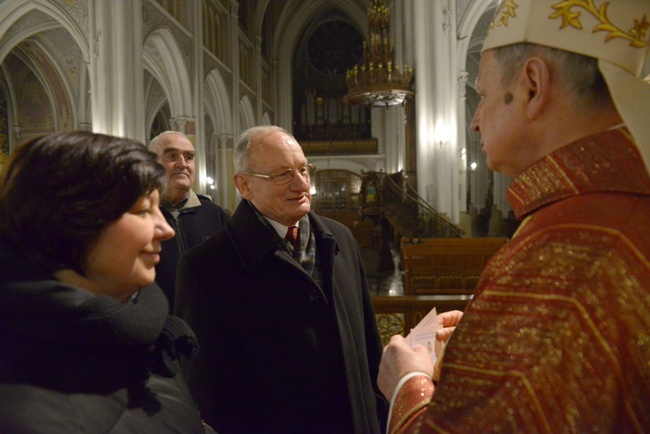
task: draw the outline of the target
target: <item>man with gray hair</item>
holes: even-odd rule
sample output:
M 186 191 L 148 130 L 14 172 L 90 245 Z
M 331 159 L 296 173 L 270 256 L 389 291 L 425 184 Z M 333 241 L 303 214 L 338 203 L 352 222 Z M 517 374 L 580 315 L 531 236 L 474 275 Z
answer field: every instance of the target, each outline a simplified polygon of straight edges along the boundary
M 207 196 L 196 194 L 192 189 L 195 177 L 195 150 L 193 145 L 185 134 L 175 131 L 166 131 L 153 138 L 149 145 L 149 149 L 158 155 L 158 161 L 166 168 L 166 184 L 161 200 L 161 209 L 168 223 L 176 231 L 176 236 L 162 243 L 161 261 L 156 265 L 156 281 L 166 294 L 172 313 L 174 304 L 176 272 L 178 259 L 181 254 L 218 232 L 229 218 L 227 213 Z
M 262 126 L 243 131 L 234 149 L 235 184 L 243 199 L 223 231 L 183 255 L 179 262 L 176 313 L 187 321 L 195 332 L 201 348 L 198 358 L 184 365 L 186 379 L 205 420 L 220 433 L 294 433 L 331 434 L 335 433 L 378 434 L 385 419 L 387 406 L 376 384 L 382 348 L 361 256 L 351 231 L 341 223 L 311 212 L 311 184 L 316 168 L 308 162 L 299 144 L 291 134 L 278 126 Z
M 481 99 L 470 127 L 480 135 L 489 167 L 514 178 L 507 196 L 521 224 L 514 237 L 490 260 L 463 315 L 456 312 L 441 314 L 438 321 L 445 327 L 456 327 L 446 344 L 439 371 L 432 366 L 423 346 L 409 347 L 401 336 L 392 336 L 380 364 L 379 386 L 391 403 L 389 432 L 611 433 L 650 432 L 650 230 L 650 86 L 639 77 L 649 49 L 650 0 L 585 1 L 502 0 L 483 47 L 476 86 Z

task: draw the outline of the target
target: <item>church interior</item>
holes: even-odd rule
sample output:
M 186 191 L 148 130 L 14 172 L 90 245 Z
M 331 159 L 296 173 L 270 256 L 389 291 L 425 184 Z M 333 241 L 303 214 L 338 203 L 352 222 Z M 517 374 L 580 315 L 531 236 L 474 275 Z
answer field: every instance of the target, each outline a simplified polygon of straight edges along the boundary
M 232 213 L 240 199 L 233 182 L 232 147 L 239 133 L 251 126 L 276 124 L 292 132 L 318 171 L 312 181 L 312 210 L 345 223 L 354 234 L 362 252 L 377 311 L 388 333 L 409 328 L 433 306 L 442 311 L 465 306 L 485 262 L 518 228 L 505 195 L 510 179 L 487 168 L 479 137 L 468 128 L 479 99 L 475 87 L 481 46 L 499 1 L 495 0 L 4 0 L 0 2 L 0 169 L 9 152 L 24 141 L 54 131 L 84 130 L 133 138 L 146 144 L 161 131 L 178 130 L 189 136 L 197 151 L 195 191 L 210 196 L 215 203 Z

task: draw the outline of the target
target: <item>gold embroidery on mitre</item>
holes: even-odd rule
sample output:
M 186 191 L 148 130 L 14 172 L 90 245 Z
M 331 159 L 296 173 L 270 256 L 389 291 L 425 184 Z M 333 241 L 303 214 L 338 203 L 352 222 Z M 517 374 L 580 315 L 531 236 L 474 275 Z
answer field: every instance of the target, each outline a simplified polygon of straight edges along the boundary
M 605 42 L 618 38 L 629 40 L 631 46 L 639 48 L 645 48 L 649 46 L 648 42 L 644 40 L 647 34 L 650 23 L 645 13 L 641 20 L 635 19 L 634 25 L 628 32 L 613 24 L 608 17 L 607 10 L 610 2 L 605 2 L 598 8 L 595 4 L 594 0 L 564 0 L 552 6 L 556 11 L 548 17 L 553 19 L 561 17 L 562 21 L 561 30 L 569 26 L 578 29 L 583 28 L 580 18 L 581 12 L 573 8 L 582 8 L 588 13 L 594 16 L 600 23 L 593 28 L 593 33 L 600 31 L 609 32 L 605 38 Z
M 627 32 L 612 23 L 608 16 L 607 11 L 610 2 L 605 2 L 598 8 L 593 0 L 564 0 L 552 6 L 556 11 L 548 17 L 553 19 L 561 17 L 563 21 L 560 30 L 570 26 L 576 29 L 583 29 L 582 23 L 580 19 L 581 12 L 573 10 L 576 8 L 582 8 L 588 13 L 594 16 L 600 23 L 593 28 L 593 33 L 600 31 L 609 32 L 605 39 L 605 43 L 616 38 L 621 38 L 630 41 L 630 45 L 637 48 L 645 48 L 650 46 L 649 42 L 645 41 L 650 25 L 647 15 L 645 13 L 641 20 L 635 19 L 633 27 Z M 509 23 L 509 19 L 516 17 L 516 8 L 519 7 L 514 0 L 504 0 L 499 5 L 494 18 L 490 25 L 489 29 L 501 26 L 507 27 Z
M 516 17 L 516 13 L 515 10 L 518 6 L 514 0 L 506 0 L 501 2 L 495 15 L 494 19 L 490 25 L 490 29 L 494 28 L 496 22 L 496 26 L 508 26 L 508 21 L 510 17 Z

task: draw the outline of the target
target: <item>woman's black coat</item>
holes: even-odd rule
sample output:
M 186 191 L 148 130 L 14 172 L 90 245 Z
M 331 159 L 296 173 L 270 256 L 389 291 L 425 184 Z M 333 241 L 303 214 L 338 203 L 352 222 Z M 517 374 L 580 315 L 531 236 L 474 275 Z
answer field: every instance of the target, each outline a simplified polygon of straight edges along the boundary
M 187 325 L 178 318 L 170 317 L 165 296 L 156 284 L 143 289 L 135 300 L 124 304 L 106 296 L 96 296 L 88 291 L 61 283 L 0 237 L 0 434 L 32 433 L 65 434 L 85 433 L 104 434 L 180 433 L 184 434 L 213 432 L 205 429 L 189 391 L 181 378 L 177 357 L 192 349 L 193 336 Z

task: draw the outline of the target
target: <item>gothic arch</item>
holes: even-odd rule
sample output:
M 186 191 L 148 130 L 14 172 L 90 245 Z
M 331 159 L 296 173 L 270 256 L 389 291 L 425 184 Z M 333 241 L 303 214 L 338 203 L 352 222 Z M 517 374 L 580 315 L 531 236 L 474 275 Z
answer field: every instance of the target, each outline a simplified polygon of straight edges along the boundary
M 7 92 L 7 114 L 11 115 L 8 120 L 9 143 L 10 147 L 36 136 L 49 132 L 89 127 L 82 121 L 87 118 L 87 108 L 90 103 L 87 91 L 89 52 L 88 42 L 79 27 L 85 24 L 74 20 L 72 11 L 54 4 L 38 1 L 0 3 L 0 61 Z
M 169 99 L 158 80 L 151 74 L 145 70 L 144 86 L 145 104 L 145 138 L 148 140 L 154 138 L 150 135 L 152 134 L 153 125 L 158 115 L 169 103 Z M 158 134 L 160 131 L 156 131 Z
M 190 117 L 193 112 L 191 99 L 192 91 L 188 72 L 186 66 L 183 62 L 184 57 L 177 42 L 168 28 L 158 28 L 150 33 L 145 39 L 143 47 L 143 66 L 156 78 L 168 99 L 172 117 Z
M 79 28 L 77 23 L 62 9 L 48 2 L 32 0 L 23 2 L 6 2 L 4 7 L 0 1 L 0 35 L 3 35 L 0 41 L 0 64 L 4 61 L 5 56 L 15 48 L 21 42 L 38 33 L 61 27 L 67 31 L 81 50 L 81 57 L 85 63 L 89 63 L 89 45 L 83 33 Z M 31 23 L 19 30 L 14 25 L 27 16 L 36 12 L 48 19 L 39 23 Z
M 255 15 L 252 18 L 252 26 L 253 33 L 251 34 L 258 35 L 262 35 L 263 22 L 266 11 L 269 6 L 269 0 L 257 0 L 255 4 L 257 6 L 254 11 Z
M 458 45 L 458 64 L 461 71 L 465 69 L 466 66 L 467 56 L 470 46 L 478 43 L 472 37 L 477 24 L 481 17 L 491 8 L 496 8 L 495 0 L 474 0 L 466 10 L 458 26 L 458 36 L 459 40 Z M 482 45 L 484 38 L 482 36 L 480 43 Z
M 231 128 L 233 124 L 231 112 L 228 108 L 232 105 L 230 103 L 231 99 L 228 90 L 224 80 L 218 70 L 214 69 L 207 74 L 204 84 L 205 86 L 204 101 L 206 108 L 212 119 L 214 127 L 218 130 L 220 134 L 232 134 Z
M 268 111 L 265 111 L 262 116 L 262 121 L 261 121 L 263 125 L 272 125 L 272 120 L 270 115 Z
M 278 89 L 276 93 L 278 110 L 277 115 L 277 123 L 286 128 L 290 129 L 293 110 L 292 97 L 292 61 L 298 38 L 307 24 L 316 16 L 320 16 L 323 11 L 329 8 L 334 8 L 343 12 L 360 30 L 362 34 L 367 34 L 367 12 L 359 3 L 346 0 L 326 0 L 317 2 L 303 2 L 289 13 L 287 12 L 280 17 L 276 26 L 278 30 L 274 38 L 273 57 L 277 62 Z
M 255 112 L 249 96 L 245 95 L 240 101 L 239 108 L 240 121 L 239 123 L 241 131 L 245 130 L 256 125 Z

